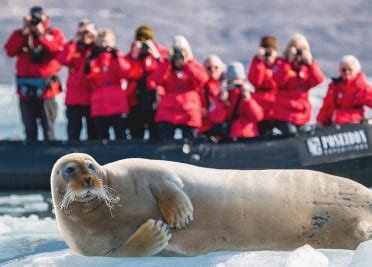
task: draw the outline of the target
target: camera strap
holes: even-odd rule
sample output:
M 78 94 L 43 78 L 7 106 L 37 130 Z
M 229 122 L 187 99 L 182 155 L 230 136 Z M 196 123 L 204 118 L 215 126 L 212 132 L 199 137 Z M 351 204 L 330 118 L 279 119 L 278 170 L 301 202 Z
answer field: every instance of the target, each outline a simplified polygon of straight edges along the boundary
M 238 96 L 238 98 L 234 106 L 233 112 L 232 113 L 230 117 L 225 123 L 225 132 L 226 136 L 228 136 L 231 128 L 232 123 L 238 116 L 238 111 L 242 97 L 242 96 L 241 92 Z

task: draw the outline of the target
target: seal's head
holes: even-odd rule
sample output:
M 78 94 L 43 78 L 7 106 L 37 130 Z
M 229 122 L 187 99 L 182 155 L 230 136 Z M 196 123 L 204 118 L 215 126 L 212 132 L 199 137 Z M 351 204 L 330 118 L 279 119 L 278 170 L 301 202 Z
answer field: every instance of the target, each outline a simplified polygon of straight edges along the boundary
M 107 206 L 111 209 L 113 204 L 119 200 L 112 196 L 112 190 L 105 183 L 105 170 L 90 155 L 82 153 L 73 153 L 61 157 L 54 165 L 51 175 L 51 185 L 53 196 L 59 202 L 55 203 L 59 208 L 67 210 L 71 204 L 87 204 L 96 200 L 101 200 L 105 202 Z

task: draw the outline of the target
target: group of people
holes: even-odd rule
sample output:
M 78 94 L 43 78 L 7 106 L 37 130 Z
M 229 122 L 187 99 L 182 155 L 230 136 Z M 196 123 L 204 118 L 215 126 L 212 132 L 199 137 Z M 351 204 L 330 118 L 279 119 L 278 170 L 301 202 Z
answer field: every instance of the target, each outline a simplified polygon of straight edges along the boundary
M 129 52 L 123 55 L 116 46 L 114 32 L 109 29 L 97 30 L 90 20 L 81 20 L 72 39 L 66 42 L 61 30 L 50 25 L 50 19 L 41 6 L 34 6 L 23 20 L 23 27 L 14 31 L 4 45 L 8 56 L 17 57 L 16 70 L 16 81 L 21 113 L 27 140 L 36 140 L 39 121 L 46 141 L 55 139 L 53 127 L 57 112 L 55 98 L 64 88 L 56 75 L 64 65 L 68 68 L 65 97 L 68 139 L 79 141 L 84 119 L 89 140 L 104 140 L 110 138 L 109 129 L 113 128 L 116 139 L 143 138 L 147 128 L 150 138 L 173 139 L 176 129 L 181 130 L 183 138 L 191 138 L 202 135 L 218 140 L 229 138 L 233 139 L 277 135 L 293 135 L 311 119 L 311 107 L 308 91 L 323 82 L 325 77 L 312 55 L 309 43 L 303 35 L 296 34 L 290 39 L 282 56 L 279 56 L 276 36 L 265 36 L 261 39 L 258 50 L 246 72 L 242 63 L 235 61 L 226 66 L 219 56 L 213 54 L 207 57 L 202 64 L 197 61 L 186 38 L 180 35 L 175 36 L 171 49 L 155 41 L 154 29 L 146 24 L 137 28 Z M 356 57 L 348 55 L 341 58 L 340 76 L 332 80 L 317 118 L 318 126 L 324 126 L 329 124 L 360 123 L 364 118 L 364 106 L 372 107 L 372 91 Z

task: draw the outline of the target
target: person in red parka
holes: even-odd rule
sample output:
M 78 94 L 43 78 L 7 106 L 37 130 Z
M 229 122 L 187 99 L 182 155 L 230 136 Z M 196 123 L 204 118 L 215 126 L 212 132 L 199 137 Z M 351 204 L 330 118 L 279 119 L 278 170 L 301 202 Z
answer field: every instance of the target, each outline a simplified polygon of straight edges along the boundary
M 332 124 L 361 123 L 364 118 L 364 106 L 372 107 L 372 88 L 368 83 L 365 75 L 361 70 L 361 65 L 358 59 L 351 55 L 347 55 L 342 58 L 339 66 L 340 76 L 332 80 L 328 87 L 328 90 L 324 98 L 322 106 L 317 116 L 317 122 L 319 126 L 324 126 Z
M 125 79 L 130 77 L 130 64 L 121 56 L 119 51 L 115 47 L 115 34 L 109 29 L 101 29 L 98 33 L 95 44 L 91 54 L 88 58 L 85 68 L 86 77 L 90 86 L 92 91 L 91 98 L 91 115 L 94 120 L 95 129 L 97 130 L 98 139 L 105 140 L 109 140 L 109 128 L 113 126 L 116 139 L 126 139 L 127 119 L 129 108 L 125 86 Z
M 225 78 L 226 66 L 218 55 L 212 54 L 207 57 L 204 62 L 204 66 L 209 76 L 209 80 L 205 85 L 200 92 L 200 94 L 202 105 L 202 125 L 199 129 L 199 134 L 203 134 L 214 139 L 215 137 L 222 135 L 220 125 L 223 121 L 225 116 L 225 110 L 223 101 L 221 99 L 221 84 Z M 222 116 L 217 113 L 216 109 L 222 112 Z M 222 117 L 222 120 L 217 119 Z
M 161 67 L 152 73 L 148 80 L 148 88 L 157 88 L 160 98 L 155 119 L 158 124 L 160 138 L 165 139 L 170 139 L 174 137 L 175 131 L 178 127 L 182 132 L 183 138 L 193 138 L 196 134 L 197 129 L 202 125 L 202 109 L 200 97 L 200 91 L 208 80 L 208 76 L 203 66 L 197 62 L 194 58 L 189 44 L 185 37 L 181 36 L 175 36 L 170 58 L 163 63 Z
M 61 66 L 54 56 L 63 48 L 64 36 L 60 29 L 49 26 L 50 20 L 41 6 L 35 6 L 30 9 L 30 13 L 23 18 L 23 28 L 15 30 L 10 36 L 4 47 L 9 57 L 17 57 L 16 66 L 16 74 L 17 94 L 19 94 L 21 115 L 25 130 L 26 140 L 37 140 L 38 134 L 38 121 L 39 119 L 43 130 L 44 140 L 55 140 L 54 124 L 57 114 L 57 104 L 54 97 L 63 90 L 56 74 L 61 70 Z
M 149 138 L 159 138 L 157 126 L 155 120 L 156 104 L 157 101 L 156 90 L 150 90 L 147 86 L 147 79 L 153 71 L 155 71 L 166 58 L 169 50 L 159 43 L 154 41 L 154 37 L 155 33 L 153 28 L 148 25 L 142 25 L 136 29 L 135 36 L 135 41 L 132 43 L 130 52 L 125 57 L 130 63 L 132 67 L 132 70 L 140 74 L 138 79 L 133 79 L 128 81 L 128 100 L 131 108 L 128 120 L 131 138 L 144 138 L 145 133 L 145 129 L 147 129 L 149 133 Z
M 85 76 L 84 70 L 87 56 L 91 53 L 97 33 L 94 24 L 89 20 L 85 19 L 79 22 L 77 30 L 73 39 L 66 43 L 62 52 L 57 55 L 57 58 L 60 63 L 68 67 L 68 74 L 66 86 L 66 96 L 65 100 L 66 108 L 66 116 L 68 121 L 67 130 L 69 140 L 79 140 L 82 128 L 83 119 L 85 119 L 88 139 L 92 140 L 97 138 L 94 128 L 92 120 L 90 116 L 90 105 L 91 91 Z
M 290 40 L 284 53 L 284 58 L 281 64 L 278 65 L 278 69 L 274 73 L 274 78 L 278 87 L 275 102 L 269 114 L 267 114 L 267 119 L 277 121 L 276 127 L 282 135 L 292 135 L 297 133 L 299 127 L 304 125 L 310 121 L 312 108 L 309 99 L 309 90 L 323 82 L 325 77 L 319 66 L 312 57 L 309 43 L 303 35 L 299 34 L 295 34 Z
M 278 89 L 277 84 L 273 77 L 273 73 L 278 69 L 282 59 L 278 57 L 277 38 L 274 36 L 263 36 L 261 39 L 258 51 L 251 61 L 248 73 L 247 74 L 247 78 L 251 84 L 255 87 L 255 91 L 251 95 L 263 109 L 265 114 L 263 121 L 259 122 L 258 126 L 260 131 L 260 136 L 268 136 L 272 135 L 272 130 L 275 126 L 276 122 L 269 119 L 268 117 L 275 102 L 277 91 Z
M 233 62 L 228 65 L 227 71 L 225 87 L 223 90 L 222 97 L 225 101 L 226 113 L 226 117 L 224 123 L 225 132 L 227 133 L 229 138 L 235 139 L 240 138 L 250 138 L 259 136 L 258 123 L 264 119 L 264 110 L 256 101 L 252 96 L 253 87 L 246 79 L 246 75 L 243 64 L 240 62 Z

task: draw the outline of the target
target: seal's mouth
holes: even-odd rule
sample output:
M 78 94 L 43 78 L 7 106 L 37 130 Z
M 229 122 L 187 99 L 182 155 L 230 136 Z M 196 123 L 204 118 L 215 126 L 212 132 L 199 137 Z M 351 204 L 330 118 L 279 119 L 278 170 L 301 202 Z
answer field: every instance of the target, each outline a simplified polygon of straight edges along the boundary
M 104 202 L 106 206 L 110 209 L 110 213 L 114 207 L 120 200 L 119 196 L 114 196 L 114 190 L 105 185 L 103 185 L 100 189 L 92 188 L 87 189 L 75 190 L 71 187 L 67 187 L 65 192 L 63 193 L 60 205 L 60 209 L 64 210 L 68 210 L 70 206 L 74 203 L 79 204 L 87 204 L 97 200 Z
M 97 199 L 99 197 L 95 194 L 94 194 L 90 191 L 88 191 L 85 195 L 79 196 L 76 198 L 74 202 L 85 203 L 87 203 L 92 202 L 92 201 Z

